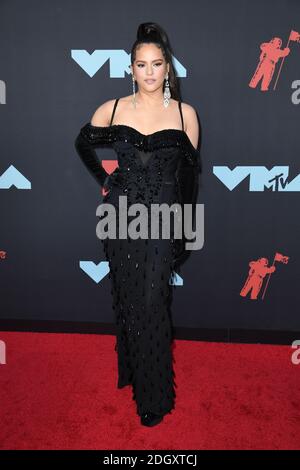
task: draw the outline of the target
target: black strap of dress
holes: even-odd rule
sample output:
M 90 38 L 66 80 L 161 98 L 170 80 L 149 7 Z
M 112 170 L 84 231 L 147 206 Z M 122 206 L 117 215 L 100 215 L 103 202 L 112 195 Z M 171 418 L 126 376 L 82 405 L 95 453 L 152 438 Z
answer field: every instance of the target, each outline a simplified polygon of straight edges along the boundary
M 181 118 L 182 124 L 182 129 L 184 132 L 184 123 L 183 116 L 182 112 L 181 101 L 178 101 L 178 104 Z
M 112 124 L 115 112 L 119 99 L 118 97 L 115 101 L 113 110 L 110 123 L 110 127 Z

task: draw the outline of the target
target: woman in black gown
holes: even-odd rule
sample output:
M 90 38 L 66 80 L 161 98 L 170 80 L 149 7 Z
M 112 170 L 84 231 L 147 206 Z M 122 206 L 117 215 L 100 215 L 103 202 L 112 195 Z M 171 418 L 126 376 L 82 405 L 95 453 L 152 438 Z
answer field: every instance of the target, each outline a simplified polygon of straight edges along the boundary
M 200 169 L 200 156 L 184 129 L 184 124 L 181 101 L 172 99 L 177 108 L 182 128 L 164 128 L 149 134 L 143 134 L 137 128 L 126 124 L 113 124 L 118 103 L 137 111 L 141 95 L 158 97 L 162 104 L 160 114 L 169 105 L 168 86 L 163 90 L 165 71 L 169 73 L 172 97 L 179 98 L 168 40 L 163 30 L 155 23 L 145 23 L 139 26 L 137 38 L 131 52 L 132 72 L 147 54 L 160 58 L 143 73 L 143 79 L 139 83 L 139 93 L 133 95 L 133 105 L 127 98 L 115 100 L 109 125 L 99 125 L 99 110 L 94 114 L 93 119 L 82 127 L 74 145 L 80 157 L 97 182 L 108 191 L 102 201 L 113 205 L 119 218 L 119 196 L 127 196 L 127 206 L 136 203 L 142 203 L 150 210 L 151 204 L 195 203 L 197 195 L 197 182 Z M 151 239 L 149 216 L 149 238 L 117 238 L 101 239 L 110 270 L 116 326 L 116 347 L 118 358 L 118 389 L 130 384 L 133 388 L 133 397 L 137 405 L 137 411 L 143 425 L 150 426 L 157 424 L 175 407 L 176 387 L 172 353 L 173 329 L 170 308 L 172 297 L 171 287 L 175 272 L 185 255 L 184 239 L 175 239 L 171 224 L 170 238 Z M 109 176 L 100 164 L 95 151 L 96 147 L 111 147 L 116 151 L 118 158 L 118 168 Z M 149 77 L 149 71 L 156 80 L 152 85 L 143 81 Z M 127 216 L 128 224 L 135 217 Z M 161 70 L 156 69 L 154 64 L 160 64 Z M 100 123 L 104 112 L 100 109 Z

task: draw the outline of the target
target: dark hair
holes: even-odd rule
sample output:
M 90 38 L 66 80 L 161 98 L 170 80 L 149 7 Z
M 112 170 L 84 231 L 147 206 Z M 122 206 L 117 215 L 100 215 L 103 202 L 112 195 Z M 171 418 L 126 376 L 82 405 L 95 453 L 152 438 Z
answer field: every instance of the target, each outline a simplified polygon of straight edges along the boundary
M 156 23 L 150 22 L 139 24 L 137 32 L 137 38 L 132 47 L 131 52 L 131 66 L 134 62 L 136 57 L 136 51 L 140 44 L 149 43 L 153 43 L 162 50 L 163 55 L 167 63 L 169 63 L 169 77 L 168 79 L 170 87 L 171 96 L 173 99 L 180 100 L 180 92 L 178 80 L 175 71 L 172 60 L 172 51 L 167 34 L 166 33 L 161 26 Z

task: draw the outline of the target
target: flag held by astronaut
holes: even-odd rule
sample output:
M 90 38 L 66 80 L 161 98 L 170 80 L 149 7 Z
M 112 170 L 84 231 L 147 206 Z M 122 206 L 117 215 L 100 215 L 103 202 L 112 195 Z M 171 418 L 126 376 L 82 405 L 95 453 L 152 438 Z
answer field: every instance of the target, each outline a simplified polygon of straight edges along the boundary
M 300 33 L 296 32 L 298 31 L 291 30 L 290 37 L 289 35 L 289 40 L 294 41 L 300 42 Z
M 289 257 L 287 256 L 285 256 L 279 253 L 276 253 L 275 256 L 275 261 L 281 262 L 287 264 L 289 259 Z

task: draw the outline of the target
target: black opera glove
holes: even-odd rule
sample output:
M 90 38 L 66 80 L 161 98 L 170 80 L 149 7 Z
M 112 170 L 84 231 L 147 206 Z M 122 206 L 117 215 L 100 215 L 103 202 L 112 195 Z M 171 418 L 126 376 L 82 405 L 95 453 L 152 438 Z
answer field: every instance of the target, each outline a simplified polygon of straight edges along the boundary
M 119 167 L 117 167 L 112 173 L 107 176 L 104 182 L 103 186 L 105 190 L 111 190 L 113 186 L 115 186 L 122 187 L 122 186 L 124 183 L 125 182 L 123 173 L 121 172 Z
M 199 175 L 202 171 L 202 166 L 200 160 L 200 154 L 197 150 L 187 156 L 187 158 L 183 160 L 177 172 L 177 178 L 179 189 L 179 200 L 183 208 L 184 204 L 192 204 L 192 224 L 194 227 L 195 221 L 195 214 L 199 185 Z M 186 250 L 185 243 L 188 242 L 184 234 L 184 225 L 182 222 L 182 229 L 183 239 L 175 239 L 176 252 L 173 260 L 174 264 L 173 265 L 174 269 L 178 268 L 190 255 L 190 251 Z
M 78 154 L 84 164 L 90 173 L 103 188 L 106 183 L 107 185 L 109 174 L 105 170 L 100 162 L 96 152 L 92 143 L 90 143 L 87 139 L 83 137 L 82 132 L 80 132 L 75 141 L 75 147 Z

